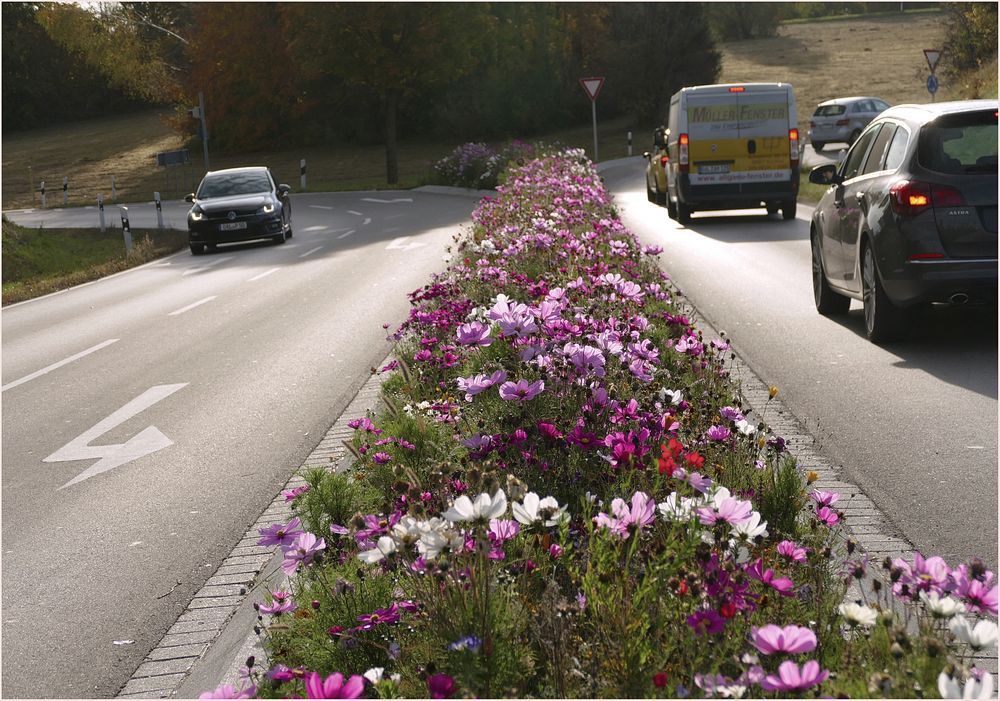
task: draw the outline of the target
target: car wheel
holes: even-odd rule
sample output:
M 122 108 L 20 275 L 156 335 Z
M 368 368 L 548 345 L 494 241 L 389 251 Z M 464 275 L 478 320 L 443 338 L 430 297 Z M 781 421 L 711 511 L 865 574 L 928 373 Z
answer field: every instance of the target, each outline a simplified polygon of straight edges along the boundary
M 811 239 L 812 263 L 812 280 L 815 306 L 818 313 L 824 316 L 831 316 L 844 315 L 850 308 L 850 298 L 835 293 L 827 282 L 823 265 L 821 249 L 815 235 Z
M 191 243 L 190 248 L 192 255 L 199 255 L 203 253 L 205 247 L 203 244 L 199 244 Z
M 652 203 L 656 201 L 654 191 L 649 185 L 647 181 L 647 188 L 646 186 L 647 194 L 647 200 Z
M 861 129 L 855 129 L 851 134 L 848 141 L 848 145 L 852 145 L 857 140 L 861 133 Z
M 682 224 L 689 224 L 693 210 L 692 208 L 679 200 L 677 201 L 677 221 Z
M 777 204 L 771 203 L 766 203 L 766 210 L 768 215 L 772 215 L 777 213 L 780 208 Z
M 290 204 L 285 205 L 287 212 L 287 238 L 293 238 L 292 218 L 292 214 Z
M 823 150 L 825 146 L 825 142 L 815 142 L 811 142 L 815 152 L 819 152 Z
M 287 234 L 283 227 L 283 229 L 279 234 L 272 237 L 274 244 L 279 245 L 284 244 L 287 239 Z
M 872 247 L 866 244 L 862 256 L 862 283 L 864 314 L 867 338 L 876 344 L 899 339 L 907 329 L 909 317 L 908 311 L 894 305 L 885 292 L 879 276 Z
M 781 207 L 783 220 L 791 220 L 795 218 L 797 209 L 797 200 L 790 200 L 782 203 Z
M 207 249 L 210 251 L 216 251 L 217 249 L 217 244 L 207 244 Z
M 666 204 L 668 217 L 673 220 L 677 220 L 678 216 L 677 206 L 675 202 L 669 197 L 669 193 L 666 193 Z

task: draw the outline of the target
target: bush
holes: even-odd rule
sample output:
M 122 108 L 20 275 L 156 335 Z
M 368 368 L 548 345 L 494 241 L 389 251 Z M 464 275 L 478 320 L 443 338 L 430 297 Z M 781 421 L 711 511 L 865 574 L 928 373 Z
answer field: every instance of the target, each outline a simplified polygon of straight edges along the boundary
M 484 143 L 467 143 L 458 147 L 450 154 L 433 165 L 437 181 L 445 185 L 478 189 L 492 189 L 497 186 L 501 174 L 510 163 L 522 163 L 533 156 L 535 147 L 522 141 L 514 140 L 497 151 Z

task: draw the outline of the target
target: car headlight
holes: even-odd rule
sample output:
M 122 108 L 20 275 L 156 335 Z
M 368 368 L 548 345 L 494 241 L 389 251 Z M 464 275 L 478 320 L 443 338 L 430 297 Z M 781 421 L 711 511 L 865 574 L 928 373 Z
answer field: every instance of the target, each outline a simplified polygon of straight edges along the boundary
M 200 207 L 195 205 L 190 212 L 190 218 L 194 221 L 199 221 L 204 218 L 204 214 Z
M 275 206 L 274 202 L 271 200 L 266 200 L 263 206 L 260 211 L 261 213 L 265 214 L 269 214 L 274 212 Z

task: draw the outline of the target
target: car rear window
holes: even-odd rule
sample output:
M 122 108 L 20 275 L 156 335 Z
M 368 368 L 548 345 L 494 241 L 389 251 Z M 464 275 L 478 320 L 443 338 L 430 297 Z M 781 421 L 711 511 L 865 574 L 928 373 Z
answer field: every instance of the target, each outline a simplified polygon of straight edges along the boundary
M 920 133 L 918 144 L 918 162 L 922 167 L 939 172 L 955 174 L 980 172 L 996 173 L 998 160 L 997 115 L 995 109 L 957 114 L 945 115 L 924 126 Z
M 814 116 L 838 116 L 845 113 L 846 109 L 846 106 L 841 104 L 837 104 L 833 105 L 819 105 L 814 113 Z
M 208 177 L 202 182 L 197 195 L 199 199 L 257 193 L 268 192 L 271 188 L 269 180 L 266 174 L 262 172 L 247 172 L 249 173 L 223 174 Z

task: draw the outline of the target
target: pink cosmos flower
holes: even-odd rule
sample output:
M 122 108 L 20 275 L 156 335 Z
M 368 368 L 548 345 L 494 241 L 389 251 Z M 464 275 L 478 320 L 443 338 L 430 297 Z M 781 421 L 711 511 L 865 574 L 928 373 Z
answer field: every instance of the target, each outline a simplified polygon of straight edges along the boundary
M 247 688 L 238 689 L 231 685 L 222 685 L 213 691 L 209 692 L 205 692 L 200 695 L 198 699 L 244 699 L 253 698 L 256 694 L 256 686 L 253 685 Z
M 283 547 L 290 546 L 303 531 L 299 517 L 294 517 L 286 524 L 273 524 L 268 527 L 258 529 L 261 536 L 256 545 L 267 546 L 279 545 Z
M 831 506 L 840 499 L 840 494 L 836 492 L 819 490 L 815 490 L 809 495 L 812 500 L 816 502 L 817 506 Z
M 495 519 L 490 519 L 488 537 L 491 542 L 498 545 L 515 537 L 520 532 L 520 524 L 516 521 L 509 519 Z
M 751 627 L 752 643 L 764 656 L 780 652 L 792 654 L 797 654 L 814 651 L 817 645 L 817 639 L 814 632 L 808 628 L 792 625 L 781 627 L 771 624 L 760 627 Z
M 808 549 L 798 546 L 794 541 L 784 540 L 778 544 L 776 549 L 778 553 L 790 559 L 795 562 L 806 562 Z
M 730 437 L 731 431 L 724 426 L 712 425 L 707 431 L 706 435 L 709 440 L 718 441 L 724 441 Z
M 437 699 L 450 698 L 456 692 L 454 680 L 451 676 L 444 674 L 434 674 L 427 678 L 428 689 L 430 698 Z
M 790 579 L 786 577 L 777 577 L 773 569 L 763 569 L 763 559 L 759 558 L 753 563 L 745 567 L 745 571 L 747 575 L 762 582 L 775 589 L 780 595 L 787 596 L 794 596 L 794 582 Z
M 594 521 L 597 526 L 607 528 L 626 540 L 630 535 L 632 527 L 639 530 L 655 521 L 655 501 L 645 493 L 640 491 L 633 494 L 630 507 L 624 500 L 617 498 L 612 501 L 611 508 L 612 516 L 602 512 L 595 517 Z
M 537 396 L 544 390 L 545 386 L 543 380 L 538 380 L 529 383 L 527 380 L 522 379 L 515 383 L 509 381 L 502 384 L 499 389 L 499 393 L 502 399 L 507 400 L 529 401 Z
M 340 672 L 329 675 L 324 681 L 318 673 L 310 672 L 305 676 L 305 685 L 308 699 L 355 699 L 360 697 L 364 690 L 364 678 L 359 675 L 353 675 L 345 682 L 344 677 Z
M 290 490 L 283 491 L 282 494 L 285 498 L 286 503 L 293 501 L 298 497 L 310 490 L 310 485 L 306 484 Z
M 740 525 L 750 521 L 753 511 L 751 502 L 738 499 L 729 495 L 728 491 L 720 488 L 713 500 L 712 505 L 698 508 L 696 512 L 702 524 L 707 525 L 713 525 L 720 521 L 733 525 Z
M 458 329 L 458 342 L 463 345 L 480 346 L 489 346 L 493 341 L 490 332 L 490 327 L 480 322 L 475 321 L 461 325 Z
M 825 681 L 830 675 L 829 670 L 821 670 L 818 662 L 814 660 L 807 661 L 801 668 L 793 661 L 787 660 L 780 665 L 777 674 L 767 675 L 760 683 L 761 688 L 767 691 L 789 692 L 809 688 Z
M 263 614 L 276 615 L 293 611 L 297 608 L 289 593 L 282 591 L 277 591 L 272 594 L 272 604 L 266 605 L 262 603 L 258 605 L 258 611 Z
M 465 399 L 470 402 L 475 395 L 493 386 L 506 380 L 507 376 L 505 371 L 499 370 L 490 375 L 480 374 L 467 378 L 457 378 L 456 382 L 460 390 L 465 392 Z
M 725 620 L 719 613 L 714 610 L 703 610 L 697 612 L 686 619 L 687 624 L 691 627 L 697 636 L 720 633 L 725 629 Z
M 326 547 L 325 541 L 311 533 L 306 532 L 300 534 L 290 548 L 285 551 L 282 569 L 286 575 L 291 576 L 296 570 L 299 563 L 306 565 L 312 562 L 316 555 Z
M 827 506 L 823 506 L 816 510 L 816 516 L 819 521 L 829 526 L 833 526 L 839 521 L 839 517 L 836 511 Z

